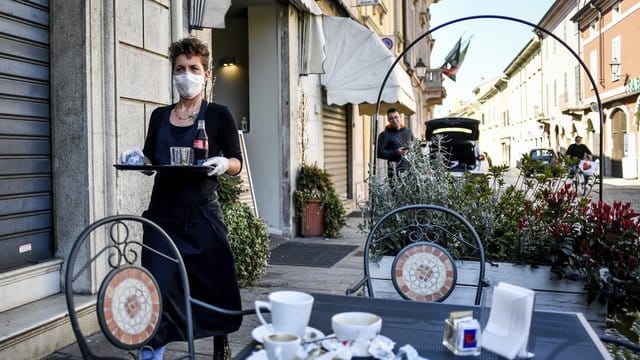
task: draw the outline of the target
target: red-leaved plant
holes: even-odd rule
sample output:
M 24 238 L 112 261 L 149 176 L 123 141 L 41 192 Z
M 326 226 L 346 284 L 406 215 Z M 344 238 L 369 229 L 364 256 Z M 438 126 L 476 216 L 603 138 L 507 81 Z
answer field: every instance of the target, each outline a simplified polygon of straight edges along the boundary
M 613 206 L 602 202 L 598 202 L 590 205 L 585 215 L 584 230 L 576 243 L 575 253 L 581 260 L 581 264 L 588 274 L 587 285 L 591 301 L 597 297 L 601 302 L 608 301 L 611 306 L 638 309 L 640 305 L 637 300 L 640 296 L 640 270 L 639 266 L 640 246 L 640 215 L 632 208 L 630 203 L 613 202 Z
M 542 187 L 533 201 L 524 203 L 524 215 L 518 220 L 519 245 L 517 251 L 519 260 L 524 262 L 551 265 L 551 271 L 558 277 L 573 280 L 585 280 L 590 302 L 597 299 L 613 308 L 640 309 L 640 220 L 640 215 L 632 208 L 630 203 L 613 202 L 613 206 L 603 202 L 592 203 L 589 199 L 578 197 L 570 183 L 557 186 Z

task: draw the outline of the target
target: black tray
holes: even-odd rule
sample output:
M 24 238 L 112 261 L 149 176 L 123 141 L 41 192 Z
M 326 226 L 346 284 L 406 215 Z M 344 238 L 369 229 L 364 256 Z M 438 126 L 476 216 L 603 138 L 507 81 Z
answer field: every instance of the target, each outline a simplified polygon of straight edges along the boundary
M 169 172 L 176 172 L 183 173 L 187 172 L 196 173 L 201 173 L 205 174 L 215 168 L 211 166 L 197 165 L 189 165 L 185 166 L 181 165 L 136 165 L 118 164 L 114 164 L 114 167 L 118 170 L 150 171 Z

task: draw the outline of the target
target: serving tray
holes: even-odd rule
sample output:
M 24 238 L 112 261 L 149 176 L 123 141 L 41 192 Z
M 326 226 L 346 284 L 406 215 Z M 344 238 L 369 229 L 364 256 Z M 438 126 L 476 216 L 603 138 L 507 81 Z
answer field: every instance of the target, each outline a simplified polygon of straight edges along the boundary
M 188 172 L 197 173 L 201 173 L 205 174 L 215 168 L 211 166 L 197 165 L 138 165 L 118 164 L 114 164 L 114 167 L 118 170 L 150 171 L 167 172 L 174 172 L 183 173 Z

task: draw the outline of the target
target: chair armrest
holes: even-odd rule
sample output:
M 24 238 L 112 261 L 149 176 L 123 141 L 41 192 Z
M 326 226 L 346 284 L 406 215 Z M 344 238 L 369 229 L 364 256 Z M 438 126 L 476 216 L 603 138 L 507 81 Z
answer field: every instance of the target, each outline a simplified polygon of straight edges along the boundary
M 364 277 L 358 281 L 355 285 L 351 287 L 346 289 L 345 294 L 347 295 L 351 295 L 355 293 L 360 289 L 363 288 L 366 283 L 367 278 L 365 277 Z
M 600 335 L 599 337 L 601 341 L 605 343 L 609 343 L 613 344 L 617 346 L 623 347 L 636 352 L 640 352 L 640 345 L 623 339 L 618 338 L 608 335 Z

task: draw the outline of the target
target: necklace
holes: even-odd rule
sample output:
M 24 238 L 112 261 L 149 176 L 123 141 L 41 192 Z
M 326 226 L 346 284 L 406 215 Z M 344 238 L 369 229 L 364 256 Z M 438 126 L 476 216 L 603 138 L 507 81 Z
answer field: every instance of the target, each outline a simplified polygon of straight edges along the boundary
M 175 114 L 178 119 L 178 120 L 183 121 L 187 121 L 187 120 L 192 122 L 196 116 L 196 112 L 194 111 L 190 114 L 184 117 L 179 115 L 177 111 L 174 111 Z
M 175 115 L 179 121 L 185 121 L 194 122 L 195 119 L 197 115 L 198 110 L 200 107 L 199 103 L 198 105 L 193 107 L 182 110 L 178 109 L 178 106 L 174 107 L 173 111 Z

